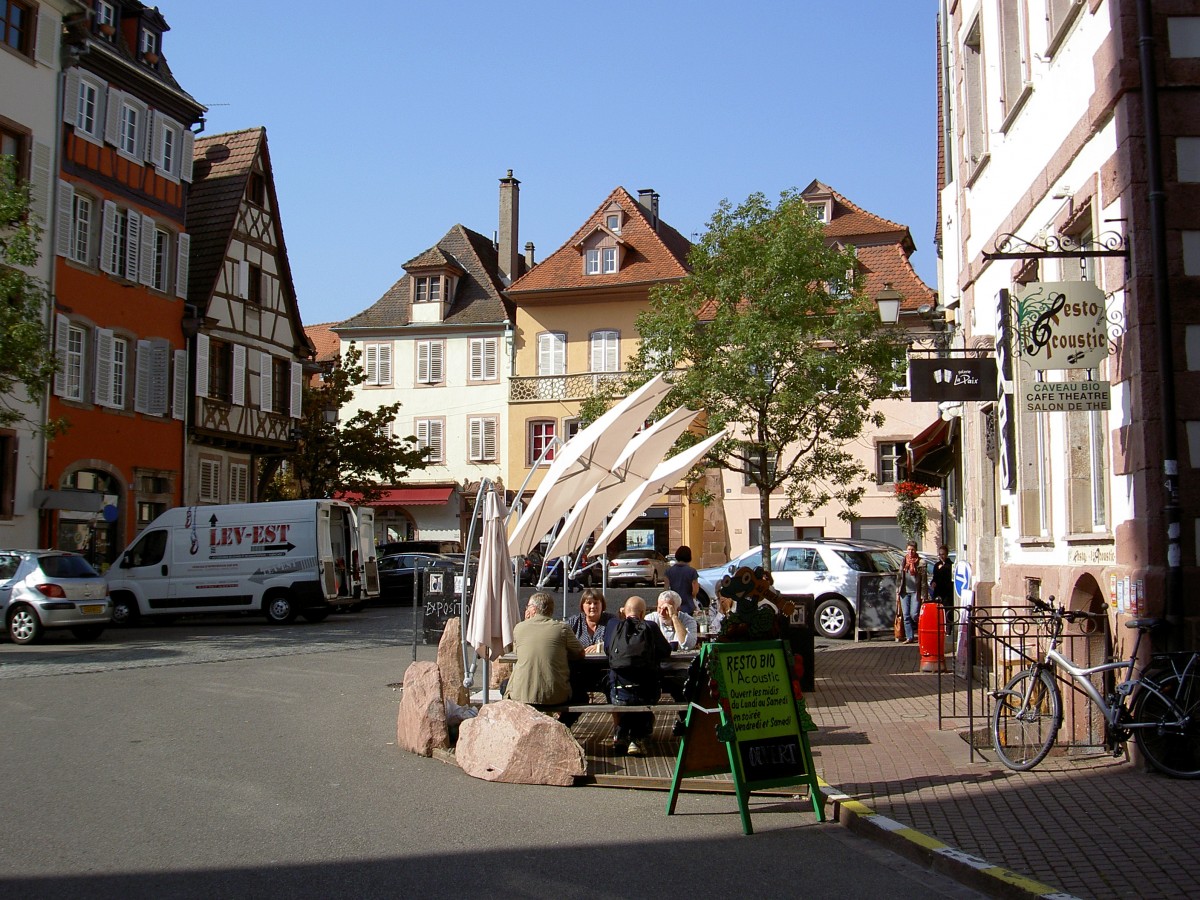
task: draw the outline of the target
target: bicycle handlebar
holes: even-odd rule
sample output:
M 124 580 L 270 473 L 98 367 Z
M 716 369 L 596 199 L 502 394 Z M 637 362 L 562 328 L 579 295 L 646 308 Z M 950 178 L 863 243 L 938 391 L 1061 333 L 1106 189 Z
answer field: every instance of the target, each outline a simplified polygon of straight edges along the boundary
M 1036 609 L 1051 616 L 1073 623 L 1083 620 L 1099 620 L 1107 618 L 1107 613 L 1075 610 L 1068 610 L 1061 605 L 1055 610 L 1054 603 L 1055 598 L 1052 594 L 1046 602 L 1032 595 L 1026 598 L 1030 604 Z

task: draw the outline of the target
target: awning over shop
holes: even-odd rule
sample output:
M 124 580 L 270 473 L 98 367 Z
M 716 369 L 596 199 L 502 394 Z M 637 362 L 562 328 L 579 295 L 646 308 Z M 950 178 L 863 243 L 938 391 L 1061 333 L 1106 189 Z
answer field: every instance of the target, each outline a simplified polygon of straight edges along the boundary
M 434 505 L 443 505 L 447 503 L 454 489 L 451 485 L 436 487 L 418 487 L 386 489 L 379 498 L 370 502 L 370 506 L 376 508 Z M 342 492 L 337 497 L 352 503 L 360 502 L 362 495 L 356 492 Z
M 105 504 L 105 498 L 103 494 L 88 491 L 70 490 L 39 490 L 34 492 L 33 499 L 35 507 L 42 510 L 50 509 L 97 513 L 103 509 Z
M 940 489 L 943 479 L 954 469 L 955 459 L 954 443 L 956 438 L 956 428 L 957 418 L 953 418 L 948 421 L 939 418 L 908 442 L 907 449 L 909 476 L 910 480 Z

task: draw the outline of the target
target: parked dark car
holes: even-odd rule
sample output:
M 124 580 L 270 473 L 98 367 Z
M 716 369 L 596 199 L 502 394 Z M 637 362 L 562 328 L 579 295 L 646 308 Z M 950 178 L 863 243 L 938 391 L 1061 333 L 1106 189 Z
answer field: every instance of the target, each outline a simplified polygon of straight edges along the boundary
M 452 588 L 454 576 L 461 574 L 461 566 L 448 556 L 431 553 L 404 553 L 384 557 L 378 560 L 378 567 L 380 582 L 380 594 L 376 602 L 382 604 L 410 604 L 414 602 L 416 573 L 420 571 L 430 571 L 442 573 L 444 577 L 449 579 Z
M 538 553 L 534 552 L 520 560 L 519 580 L 521 585 L 532 587 L 536 586 L 541 571 L 542 563 L 542 556 Z
M 557 589 L 562 588 L 562 570 L 564 561 L 569 565 L 572 560 L 559 557 L 548 560 L 541 580 L 539 584 L 543 587 Z M 599 586 L 602 582 L 602 577 L 597 566 L 587 566 L 576 577 L 569 580 L 568 591 L 577 591 L 584 587 Z

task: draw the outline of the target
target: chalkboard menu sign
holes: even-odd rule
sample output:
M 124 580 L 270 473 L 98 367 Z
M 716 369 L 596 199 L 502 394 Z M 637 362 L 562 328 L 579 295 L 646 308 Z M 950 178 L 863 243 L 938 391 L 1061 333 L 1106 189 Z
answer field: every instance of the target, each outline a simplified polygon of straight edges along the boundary
M 777 640 L 705 644 L 700 663 L 710 676 L 689 707 L 685 733 L 681 743 L 667 811 L 673 813 L 681 779 L 732 771 L 744 832 L 752 834 L 747 795 L 757 789 L 807 783 L 818 822 L 823 820 L 823 807 L 806 732 L 813 727 L 793 682 L 792 655 L 785 641 Z M 719 741 L 725 743 L 725 755 L 714 752 Z
M 437 569 L 417 570 L 423 589 L 421 593 L 423 616 L 424 643 L 430 644 L 439 642 L 448 620 L 464 612 L 460 607 L 460 598 L 455 592 L 455 580 L 448 571 Z

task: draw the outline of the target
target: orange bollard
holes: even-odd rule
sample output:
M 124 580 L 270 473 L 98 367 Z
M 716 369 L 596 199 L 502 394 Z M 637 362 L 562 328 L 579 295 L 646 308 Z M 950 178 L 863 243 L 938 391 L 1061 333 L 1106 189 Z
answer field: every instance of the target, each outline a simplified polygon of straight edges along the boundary
M 946 630 L 946 620 L 945 611 L 941 604 L 935 601 L 929 601 L 922 604 L 918 620 L 918 642 L 921 661 L 920 672 L 931 672 L 946 671 L 945 656 Z

